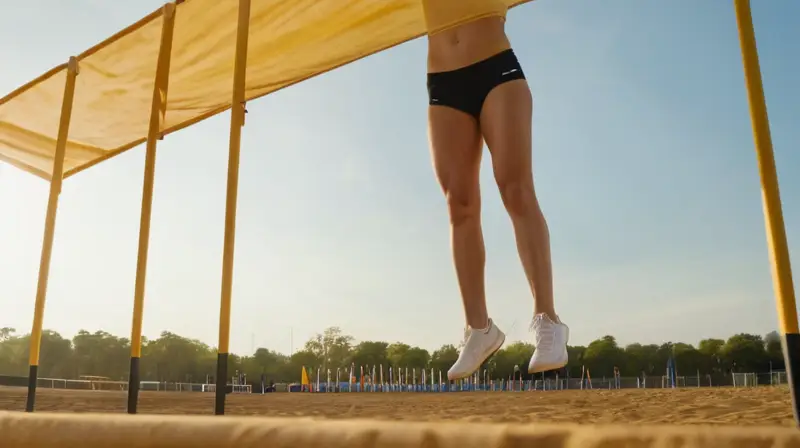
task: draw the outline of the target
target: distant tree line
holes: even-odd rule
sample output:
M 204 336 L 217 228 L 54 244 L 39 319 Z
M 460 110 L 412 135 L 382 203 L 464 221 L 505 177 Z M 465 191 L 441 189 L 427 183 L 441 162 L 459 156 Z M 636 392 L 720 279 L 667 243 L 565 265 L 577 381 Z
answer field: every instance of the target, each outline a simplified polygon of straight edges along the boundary
M 581 367 L 586 365 L 594 377 L 611 376 L 614 368 L 618 367 L 622 376 L 659 376 L 664 374 L 668 358 L 673 357 L 680 375 L 725 375 L 731 372 L 761 372 L 784 369 L 780 338 L 775 331 L 763 337 L 750 334 L 737 334 L 727 339 L 704 339 L 696 347 L 687 343 L 642 344 L 634 343 L 621 348 L 613 336 L 604 336 L 585 346 L 569 346 L 570 361 L 563 375 L 580 376 Z M 446 371 L 457 358 L 458 348 L 453 345 L 445 345 L 432 352 L 400 342 L 364 341 L 359 343 L 336 327 L 331 327 L 310 339 L 301 350 L 288 356 L 265 348 L 259 348 L 249 356 L 230 355 L 228 369 L 231 375 L 238 370 L 254 380 L 264 374 L 273 382 L 299 382 L 302 367 L 323 371 L 341 369 L 348 372 L 351 365 L 370 369 L 374 366 L 429 370 Z M 84 375 L 104 376 L 114 380 L 126 380 L 129 369 L 130 340 L 101 331 L 81 331 L 70 340 L 55 331 L 45 331 L 42 338 L 39 377 L 72 379 Z M 142 380 L 202 383 L 216 371 L 216 350 L 204 342 L 164 331 L 156 340 L 144 339 L 141 366 Z M 17 335 L 13 328 L 0 328 L 0 375 L 25 376 L 27 372 L 29 335 Z M 486 364 L 490 377 L 496 379 L 509 378 L 517 365 L 523 372 L 535 348 L 529 343 L 515 342 L 498 351 Z

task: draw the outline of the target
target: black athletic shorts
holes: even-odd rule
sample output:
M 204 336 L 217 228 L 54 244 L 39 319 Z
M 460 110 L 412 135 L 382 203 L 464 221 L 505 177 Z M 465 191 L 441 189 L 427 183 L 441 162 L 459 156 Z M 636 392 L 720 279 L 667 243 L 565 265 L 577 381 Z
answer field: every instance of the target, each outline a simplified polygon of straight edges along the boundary
M 465 67 L 450 71 L 429 73 L 427 77 L 427 85 L 430 105 L 451 107 L 469 114 L 479 120 L 483 105 L 489 93 L 497 86 L 509 81 L 526 78 L 512 49 L 508 49 L 486 59 Z

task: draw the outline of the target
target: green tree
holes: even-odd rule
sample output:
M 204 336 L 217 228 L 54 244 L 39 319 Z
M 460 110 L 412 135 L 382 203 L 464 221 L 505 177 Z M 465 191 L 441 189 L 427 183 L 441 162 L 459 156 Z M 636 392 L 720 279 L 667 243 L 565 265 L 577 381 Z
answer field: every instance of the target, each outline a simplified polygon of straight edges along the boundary
M 568 363 L 566 367 L 569 376 L 575 378 L 579 377 L 581 372 L 581 367 L 583 366 L 584 360 L 583 360 L 586 347 L 582 346 L 567 346 L 568 356 Z
M 305 350 L 314 353 L 317 358 L 321 361 L 321 366 L 324 371 L 329 368 L 345 367 L 351 364 L 350 360 L 351 350 L 353 340 L 352 336 L 343 334 L 339 327 L 331 327 L 324 330 L 323 333 L 317 335 L 305 344 Z
M 98 331 L 91 333 L 82 329 L 72 340 L 77 375 L 104 376 L 114 380 L 123 380 L 127 378 L 130 356 L 130 345 L 127 339 L 114 336 L 104 331 Z
M 698 350 L 704 357 L 704 366 L 701 370 L 709 374 L 720 373 L 724 370 L 722 351 L 725 341 L 721 339 L 704 339 L 699 342 L 698 346 Z
M 614 336 L 607 335 L 590 343 L 585 350 L 583 358 L 586 366 L 590 371 L 594 377 L 608 376 L 612 376 L 614 367 L 621 367 L 625 362 L 624 352 L 618 345 Z
M 74 369 L 73 354 L 71 341 L 52 331 L 44 330 L 42 334 L 40 350 L 39 376 L 43 378 L 71 378 L 75 376 Z M 28 359 L 30 339 L 29 335 L 18 337 L 13 335 L 13 329 L 10 329 L 6 338 L 0 341 L 0 374 L 19 376 L 27 375 L 28 369 Z
M 389 345 L 386 349 L 386 357 L 389 364 L 396 368 L 420 369 L 428 367 L 431 357 L 428 351 L 419 347 L 412 347 L 404 343 L 397 342 Z
M 430 359 L 430 355 L 428 351 L 419 347 L 410 347 L 406 352 L 402 360 L 402 364 L 410 369 L 423 369 L 428 366 Z
M 284 373 L 285 367 L 289 362 L 289 358 L 284 355 L 265 348 L 258 348 L 252 356 L 240 358 L 240 370 L 247 374 L 248 378 L 254 382 L 258 382 L 262 374 L 266 376 L 267 381 L 274 380 Z
M 15 376 L 22 376 L 27 373 L 28 365 L 28 356 L 29 336 L 21 337 L 10 335 L 0 343 L 0 374 Z
M 70 378 L 76 375 L 74 355 L 72 342 L 68 339 L 64 338 L 58 333 L 53 331 L 45 330 L 42 334 L 39 369 L 39 377 L 62 378 Z
M 355 365 L 360 366 L 379 366 L 381 365 L 388 366 L 389 362 L 387 353 L 388 343 L 380 341 L 363 341 L 354 347 L 352 354 L 352 361 Z
M 216 352 L 203 342 L 165 331 L 161 333 L 160 337 L 147 343 L 143 348 L 142 365 L 143 377 L 150 380 L 178 382 L 203 382 L 208 377 L 213 377 L 216 372 Z M 228 365 L 228 372 L 232 375 L 238 367 L 236 363 L 237 357 L 229 356 Z
M 410 347 L 408 344 L 403 343 L 399 342 L 391 343 L 387 348 L 387 357 L 389 362 L 391 366 L 396 368 L 405 367 L 404 363 L 404 359 Z
M 535 348 L 532 344 L 518 341 L 508 345 L 500 350 L 489 360 L 488 367 L 491 373 L 492 378 L 509 378 L 514 374 L 516 365 L 521 373 L 527 374 L 527 367 Z
M 661 373 L 656 373 L 656 369 L 658 361 L 659 346 L 651 344 L 649 345 L 644 345 L 637 343 L 626 346 L 624 355 L 625 361 L 623 365 L 619 366 L 621 375 L 628 376 L 634 376 L 639 377 L 643 374 L 647 376 L 659 375 Z M 660 366 L 665 368 L 665 365 Z
M 455 346 L 451 344 L 447 344 L 432 353 L 429 364 L 429 367 L 435 369 L 437 376 L 439 371 L 446 372 L 454 364 L 458 357 L 458 351 Z
M 764 341 L 761 336 L 741 333 L 730 337 L 721 348 L 721 354 L 727 365 L 732 366 L 736 371 L 743 372 L 749 372 L 764 371 L 768 363 L 768 359 Z
M 304 367 L 309 371 L 309 375 L 311 375 L 310 369 L 317 370 L 322 363 L 322 360 L 314 353 L 308 350 L 303 350 L 296 352 L 290 357 L 287 372 L 289 374 L 289 378 L 293 378 L 293 381 L 300 381 L 302 369 Z
M 695 347 L 690 344 L 680 343 L 675 343 L 673 346 L 673 352 L 674 360 L 677 366 L 676 370 L 679 375 L 694 375 L 706 365 L 705 358 Z

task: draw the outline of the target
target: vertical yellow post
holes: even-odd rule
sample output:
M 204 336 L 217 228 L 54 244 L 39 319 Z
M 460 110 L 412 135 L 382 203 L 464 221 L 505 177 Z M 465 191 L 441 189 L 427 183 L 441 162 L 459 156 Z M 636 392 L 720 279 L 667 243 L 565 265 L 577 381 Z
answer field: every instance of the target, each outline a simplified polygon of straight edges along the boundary
M 251 0 L 239 0 L 239 10 L 232 95 L 232 99 L 227 187 L 221 292 L 219 327 L 219 342 L 217 363 L 215 415 L 224 415 L 227 384 L 227 363 L 229 351 L 230 324 L 236 217 L 241 136 L 245 113 L 245 88 Z
M 762 188 L 762 198 L 770 260 L 779 321 L 783 339 L 783 347 L 787 376 L 792 396 L 795 421 L 800 424 L 800 398 L 798 394 L 797 381 L 800 374 L 800 336 L 789 253 L 783 218 L 779 188 L 757 50 L 749 0 L 735 0 L 735 5 L 748 99 Z
M 73 104 L 76 80 L 79 70 L 78 59 L 71 57 L 68 64 L 54 158 L 45 223 L 43 242 L 40 263 L 33 321 L 30 339 L 28 392 L 26 404 L 26 412 L 34 412 L 43 321 L 49 273 L 59 196 L 61 191 L 65 155 Z
M 127 410 L 131 415 L 137 412 L 138 395 L 140 382 L 140 367 L 143 313 L 146 278 L 155 170 L 156 148 L 166 111 L 166 102 L 168 87 L 176 4 L 168 3 L 163 6 L 162 21 L 162 28 L 152 100 L 146 148 L 139 236 L 131 337 L 131 353 Z

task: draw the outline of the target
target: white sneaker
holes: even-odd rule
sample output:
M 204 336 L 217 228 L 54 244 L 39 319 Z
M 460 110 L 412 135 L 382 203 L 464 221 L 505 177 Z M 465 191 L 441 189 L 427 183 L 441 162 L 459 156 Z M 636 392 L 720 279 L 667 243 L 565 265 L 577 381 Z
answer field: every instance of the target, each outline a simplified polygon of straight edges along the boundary
M 528 368 L 528 373 L 538 373 L 561 368 L 567 364 L 568 360 L 567 344 L 569 339 L 569 328 L 558 319 L 556 323 L 545 314 L 542 313 L 535 315 L 531 327 L 534 333 L 535 345 L 535 350 L 533 355 L 530 360 Z
M 500 349 L 505 340 L 505 335 L 494 323 L 490 318 L 487 329 L 475 329 L 467 327 L 461 351 L 457 360 L 447 373 L 448 380 L 455 380 L 468 377 L 473 373 L 478 370 L 483 362 Z

